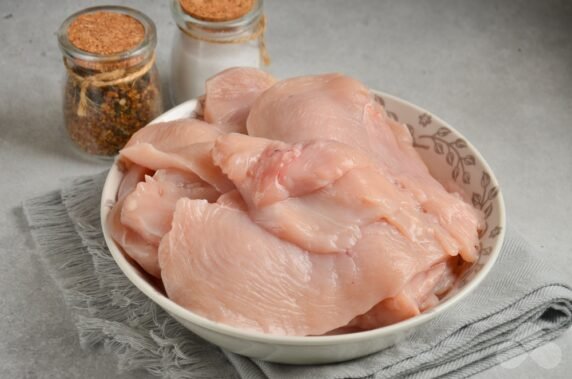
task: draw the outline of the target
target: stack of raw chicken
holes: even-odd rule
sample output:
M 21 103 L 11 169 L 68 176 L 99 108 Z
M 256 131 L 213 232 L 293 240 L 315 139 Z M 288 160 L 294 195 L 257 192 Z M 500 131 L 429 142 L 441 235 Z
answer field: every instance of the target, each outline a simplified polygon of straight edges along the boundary
M 120 153 L 125 174 L 108 220 L 114 240 L 149 274 L 162 280 L 167 296 L 184 307 L 212 320 L 248 330 L 281 335 L 316 335 L 372 329 L 409 318 L 435 305 L 454 284 L 464 263 L 477 260 L 478 231 L 482 222 L 482 214 L 463 201 L 459 194 L 447 192 L 432 176 L 412 146 L 411 138 L 406 128 L 387 117 L 384 109 L 362 83 L 339 74 L 301 77 L 280 81 L 257 69 L 235 67 L 207 80 L 203 102 L 204 120 L 188 119 L 150 125 L 138 131 Z

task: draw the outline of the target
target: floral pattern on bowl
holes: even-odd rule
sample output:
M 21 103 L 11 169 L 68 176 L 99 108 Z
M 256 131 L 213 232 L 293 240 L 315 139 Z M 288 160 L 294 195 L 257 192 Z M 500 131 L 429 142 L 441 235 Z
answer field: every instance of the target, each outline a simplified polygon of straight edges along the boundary
M 453 181 L 462 191 L 465 198 L 476 208 L 484 212 L 485 226 L 479 233 L 480 241 L 480 254 L 479 259 L 464 275 L 459 284 L 461 286 L 472 280 L 488 261 L 494 246 L 502 236 L 503 227 L 501 224 L 503 219 L 499 213 L 502 202 L 498 183 L 486 165 L 483 158 L 475 156 L 476 148 L 470 147 L 466 139 L 457 132 L 451 129 L 445 122 L 421 109 L 415 114 L 411 114 L 411 106 L 404 113 L 402 109 L 403 105 L 401 100 L 397 102 L 392 96 L 377 93 L 375 97 L 378 102 L 384 106 L 389 117 L 405 125 L 412 137 L 413 145 L 429 167 L 431 172 L 441 183 Z

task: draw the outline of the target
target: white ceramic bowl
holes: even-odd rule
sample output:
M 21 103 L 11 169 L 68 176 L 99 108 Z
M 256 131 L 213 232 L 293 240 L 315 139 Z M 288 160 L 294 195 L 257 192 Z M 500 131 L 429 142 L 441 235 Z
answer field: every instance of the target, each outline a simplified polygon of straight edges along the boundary
M 414 138 L 415 146 L 435 177 L 440 180 L 452 180 L 461 187 L 475 206 L 483 210 L 486 216 L 487 226 L 480 239 L 481 245 L 480 259 L 463 278 L 459 290 L 428 311 L 410 319 L 392 325 L 369 331 L 332 336 L 294 337 L 276 336 L 246 331 L 209 320 L 190 311 L 171 301 L 146 280 L 139 268 L 130 263 L 118 245 L 112 239 L 105 221 L 115 198 L 122 176 L 116 161 L 110 170 L 102 193 L 101 208 L 102 226 L 106 242 L 112 255 L 120 268 L 135 286 L 187 328 L 203 338 L 227 350 L 247 356 L 269 361 L 294 364 L 311 364 L 343 361 L 367 355 L 389 346 L 465 297 L 477 287 L 491 269 L 500 252 L 505 230 L 505 209 L 498 183 L 491 169 L 476 149 L 458 132 L 439 118 L 412 104 L 387 94 L 377 92 L 379 102 L 384 104 L 390 116 L 407 125 Z M 160 122 L 195 116 L 197 100 L 191 100 L 168 111 L 152 122 Z

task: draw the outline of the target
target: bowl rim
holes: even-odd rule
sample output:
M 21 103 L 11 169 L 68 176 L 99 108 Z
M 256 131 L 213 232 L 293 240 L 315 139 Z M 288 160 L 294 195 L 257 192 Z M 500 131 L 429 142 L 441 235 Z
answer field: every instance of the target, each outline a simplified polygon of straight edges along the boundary
M 493 184 L 500 190 L 495 200 L 498 205 L 499 223 L 501 230 L 494 245 L 488 260 L 476 275 L 457 292 L 433 308 L 414 317 L 386 326 L 366 331 L 335 335 L 317 336 L 281 336 L 246 330 L 214 321 L 199 315 L 179 305 L 160 292 L 146 280 L 133 265 L 129 262 L 111 236 L 106 220 L 111 207 L 106 195 L 113 190 L 111 178 L 119 173 L 118 164 L 119 155 L 115 158 L 114 162 L 107 175 L 102 192 L 100 211 L 101 225 L 105 241 L 114 259 L 121 270 L 135 286 L 154 302 L 174 317 L 182 319 L 212 332 L 219 333 L 239 339 L 282 345 L 299 345 L 314 346 L 329 345 L 347 342 L 357 342 L 404 332 L 428 321 L 452 306 L 468 295 L 481 283 L 491 270 L 500 254 L 506 231 L 506 217 L 504 199 L 497 178 L 489 165 L 477 149 L 461 133 L 439 117 L 416 105 L 395 96 L 379 91 L 371 90 L 376 94 L 395 103 L 399 103 L 418 112 L 430 114 L 435 121 L 448 128 L 458 136 L 466 141 L 468 147 L 489 174 Z M 167 111 L 150 123 L 162 122 L 182 118 L 173 116 L 187 109 L 189 114 L 197 108 L 197 99 L 191 99 Z M 113 193 L 115 197 L 117 188 Z

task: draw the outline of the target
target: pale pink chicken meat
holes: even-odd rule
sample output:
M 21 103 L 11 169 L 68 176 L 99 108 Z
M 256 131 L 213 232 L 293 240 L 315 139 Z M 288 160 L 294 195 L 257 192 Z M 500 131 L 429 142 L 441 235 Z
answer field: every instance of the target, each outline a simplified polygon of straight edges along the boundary
M 251 200 L 250 205 L 259 208 L 277 201 L 286 199 L 291 196 L 298 196 L 313 192 L 340 178 L 352 168 L 372 165 L 367 157 L 346 145 L 328 140 L 317 140 L 304 144 L 290 144 L 261 138 L 257 138 L 236 134 L 229 134 L 216 139 L 212 154 L 215 164 L 223 169 L 228 178 L 235 183 L 240 183 L 244 191 L 248 192 L 247 199 Z
M 296 244 L 312 253 L 340 253 L 348 251 L 361 237 L 361 227 L 380 220 L 385 220 L 395 226 L 410 239 L 416 241 L 430 241 L 455 256 L 460 248 L 455 240 L 440 226 L 435 217 L 422 211 L 414 198 L 407 192 L 401 190 L 389 174 L 383 175 L 370 160 L 357 150 L 339 142 L 323 140 L 316 140 L 294 145 L 236 134 L 218 137 L 213 150 L 213 160 L 234 183 L 248 206 L 250 215 L 254 221 L 279 237 Z
M 327 138 L 342 142 L 366 152 L 373 150 L 375 141 L 371 141 L 366 132 L 369 129 L 375 130 L 376 119 L 381 119 L 383 115 L 369 90 L 356 80 L 340 74 L 328 74 L 293 78 L 280 81 L 258 97 L 251 109 L 247 122 L 248 135 L 267 138 L 293 143 L 308 140 Z
M 139 182 L 134 191 L 125 197 L 121 214 L 121 223 L 136 232 L 148 242 L 158 245 L 161 239 L 170 229 L 173 214 L 177 200 L 183 197 L 194 199 L 203 199 L 213 202 L 220 196 L 219 192 L 196 176 L 192 174 L 173 169 L 162 169 L 157 171 L 153 177 L 146 176 L 145 181 Z
M 276 81 L 272 76 L 251 67 L 226 70 L 208 80 L 203 104 L 204 122 L 188 119 L 150 125 L 137 132 L 121 152 L 120 163 L 128 168 L 107 221 L 113 238 L 146 272 L 161 279 L 168 296 L 183 307 L 212 320 L 243 329 L 281 335 L 317 335 L 367 330 L 408 319 L 436 305 L 447 292 L 454 288 L 462 271 L 478 258 L 478 231 L 483 222 L 482 214 L 464 201 L 460 193 L 448 192 L 430 173 L 414 147 L 408 129 L 389 117 L 374 96 L 362 83 L 338 73 Z
M 274 84 L 276 80 L 273 76 L 261 70 L 248 67 L 237 67 L 225 70 L 210 78 L 206 81 L 205 88 L 204 108 L 203 111 L 205 121 L 217 125 L 223 132 L 229 132 L 246 133 L 246 122 L 251 106 L 259 95 Z
M 448 257 L 442 252 L 423 254 L 419 246 L 409 241 L 390 225 L 382 223 L 364 229 L 363 236 L 350 254 L 313 254 L 274 236 L 252 222 L 245 212 L 205 201 L 182 199 L 177 204 L 171 231 L 163 238 L 159 250 L 159 260 L 162 279 L 168 296 L 179 304 L 212 320 L 245 329 L 281 335 L 319 335 L 347 324 L 358 314 L 365 313 L 382 299 L 398 295 L 410 279 Z
M 248 135 L 279 140 L 292 143 L 308 140 L 326 138 L 345 143 L 366 153 L 377 162 L 398 171 L 421 173 L 428 173 L 427 168 L 413 148 L 411 138 L 407 129 L 389 118 L 370 90 L 357 80 L 341 74 L 326 74 L 298 77 L 281 81 L 259 96 L 252 108 L 247 121 Z M 403 159 L 405 154 L 409 159 Z
M 160 169 L 155 172 L 152 178 L 161 184 L 168 183 L 185 192 L 185 197 L 188 197 L 192 199 L 204 199 L 210 202 L 215 202 L 221 194 L 212 186 L 205 182 L 196 175 L 190 172 L 180 170 L 170 168 L 172 169 Z
M 148 273 L 156 278 L 160 278 L 160 273 L 158 261 L 158 246 L 145 240 L 137 233 L 121 223 L 121 211 L 123 207 L 123 199 L 115 204 L 108 215 L 107 221 L 111 236 L 123 249 L 125 253 L 144 269 Z
M 146 175 L 153 175 L 153 171 L 147 168 L 137 165 L 133 164 L 128 168 L 124 167 L 125 173 L 122 179 L 118 190 L 117 197 L 117 201 L 121 200 L 127 195 L 133 191 L 139 182 L 143 181 Z
M 160 277 L 157 253 L 160 240 L 170 229 L 173 214 L 177 200 L 183 197 L 195 199 L 204 199 L 212 202 L 216 201 L 221 194 L 194 174 L 174 169 L 161 169 L 155 172 L 153 176 L 148 176 L 153 172 L 137 165 L 132 165 L 125 174 L 118 192 L 118 200 L 110 212 L 108 218 L 112 237 L 124 250 L 135 261 L 148 273 L 158 278 Z
M 482 216 L 456 194 L 449 194 L 430 174 L 427 168 L 412 146 L 411 138 L 405 127 L 390 119 L 372 94 L 362 83 L 341 74 L 327 74 L 323 75 L 300 77 L 281 81 L 260 95 L 251 109 L 247 122 L 248 133 L 254 136 L 294 143 L 315 139 L 326 138 L 342 142 L 360 150 L 372 158 L 379 169 L 393 175 L 397 183 L 415 196 L 425 211 L 435 215 L 441 224 L 456 240 L 460 248 L 460 254 L 469 262 L 477 259 L 478 231 L 483 225 Z
M 437 296 L 449 289 L 452 284 L 451 277 L 456 277 L 452 272 L 453 258 L 446 262 L 439 262 L 427 270 L 418 273 L 405 285 L 400 293 L 393 297 L 386 298 L 364 314 L 356 317 L 346 326 L 356 330 L 368 330 L 396 323 L 403 320 L 413 317 L 419 314 L 423 311 L 437 304 L 439 300 Z
M 233 190 L 221 195 L 217 200 L 216 203 L 220 205 L 228 207 L 234 209 L 245 211 L 247 211 L 247 206 L 238 190 Z
M 213 141 L 223 133 L 212 125 L 195 119 L 184 119 L 174 121 L 149 125 L 136 132 L 120 152 L 120 156 L 128 161 L 153 170 L 172 168 L 193 173 L 222 193 L 232 189 L 232 185 L 219 169 L 212 163 L 211 152 Z
M 144 179 L 145 175 L 151 174 L 152 171 L 137 165 L 132 165 L 126 172 L 118 189 L 117 201 L 112 208 L 108 216 L 107 221 L 112 238 L 122 247 L 126 254 L 139 264 L 146 272 L 160 279 L 160 274 L 157 255 L 157 246 L 144 240 L 141 236 L 121 223 L 121 213 L 123 206 L 124 199 L 136 188 L 138 182 Z

